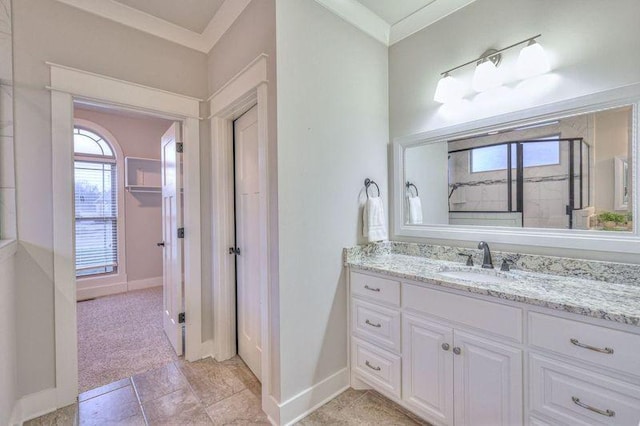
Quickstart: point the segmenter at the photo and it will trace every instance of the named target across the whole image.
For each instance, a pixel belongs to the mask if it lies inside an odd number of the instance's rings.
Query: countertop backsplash
[[[503,259],[507,258],[514,262],[512,269],[599,281],[640,286],[640,265],[633,264],[587,260],[549,256],[512,253],[491,250],[494,267],[499,269]],[[464,265],[466,259],[458,253],[472,254],[475,265],[482,265],[482,250],[417,243],[411,243],[392,241],[386,241],[353,247],[344,249],[343,258],[345,265],[350,262],[363,257],[393,254],[422,257],[439,260],[458,262]]]

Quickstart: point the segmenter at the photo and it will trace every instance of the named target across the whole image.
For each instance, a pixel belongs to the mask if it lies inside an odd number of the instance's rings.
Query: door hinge
[[[236,247],[229,247],[229,254],[236,255],[240,255],[240,248]]]
[[[176,152],[179,153],[183,153],[184,148],[184,144],[182,143],[176,143]]]
[[[184,238],[185,230],[184,232],[184,227],[182,227],[177,229],[177,237],[180,238]]]
[[[178,323],[181,323],[179,324],[185,323],[185,313],[183,312],[181,313],[179,313],[178,318]]]

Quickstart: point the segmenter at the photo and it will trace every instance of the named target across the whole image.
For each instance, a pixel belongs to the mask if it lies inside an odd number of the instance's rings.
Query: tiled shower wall
[[[14,162],[13,113],[13,75],[12,40],[11,0],[0,0],[0,239],[16,239],[16,200]]]

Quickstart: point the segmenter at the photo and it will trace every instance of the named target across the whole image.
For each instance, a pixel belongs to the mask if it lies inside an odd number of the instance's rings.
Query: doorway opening
[[[183,353],[184,328],[179,316],[184,312],[183,263],[182,259],[183,239],[179,238],[183,206],[181,186],[180,123],[166,118],[99,105],[74,102],[73,151],[74,235],[78,341],[78,391],[82,393],[165,365],[176,360]]]

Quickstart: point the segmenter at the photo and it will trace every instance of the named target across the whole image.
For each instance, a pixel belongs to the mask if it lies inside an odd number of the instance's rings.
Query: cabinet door
[[[484,338],[456,331],[454,341],[454,354],[455,422],[456,426],[463,425],[480,425],[503,426],[519,425],[523,423],[523,392],[522,351]]]
[[[426,419],[436,424],[453,425],[453,356],[451,350],[453,346],[453,332],[451,328],[409,315],[403,314],[403,369],[402,392],[403,400]]]

